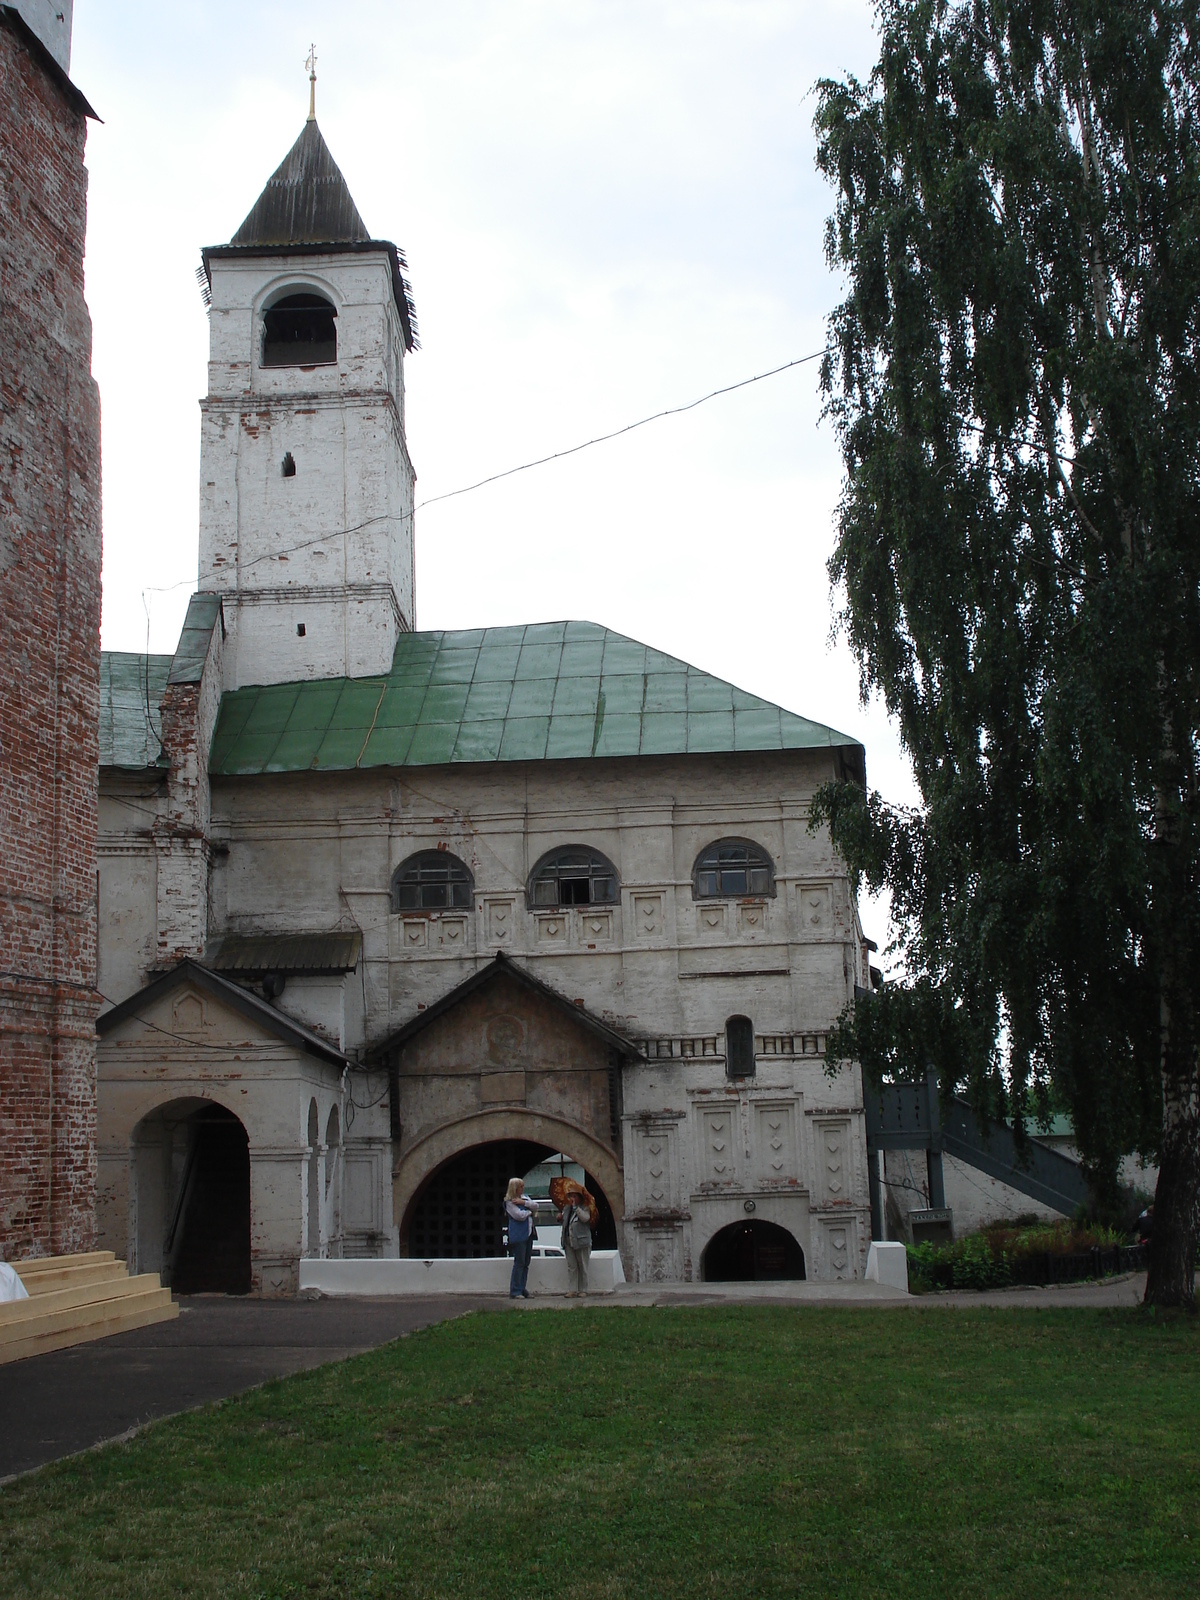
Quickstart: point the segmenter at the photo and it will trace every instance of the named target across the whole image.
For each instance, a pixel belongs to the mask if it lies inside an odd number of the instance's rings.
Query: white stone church
[[[202,252],[211,327],[208,392],[202,403],[198,587],[173,656],[104,654],[101,709],[99,1034],[100,1242],[179,1288],[293,1293],[302,1257],[500,1255],[502,1187],[552,1154],[582,1166],[602,1208],[598,1247],[617,1246],[631,1280],[861,1276],[871,1229],[859,1070],[826,1071],[825,1033],[857,986],[870,985],[869,955],[844,865],[807,823],[813,789],[836,774],[865,781],[861,745],[591,621],[433,633],[414,631],[414,473],[405,442],[404,367],[417,339],[403,253],[369,234],[312,117],[232,241]]]

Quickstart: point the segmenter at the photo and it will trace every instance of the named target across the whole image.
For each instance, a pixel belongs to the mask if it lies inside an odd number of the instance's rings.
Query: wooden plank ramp
[[[45,1257],[12,1263],[30,1298],[0,1305],[0,1364],[62,1348],[174,1318],[180,1309],[156,1274],[129,1275],[124,1261],[118,1261],[110,1250],[55,1257]]]

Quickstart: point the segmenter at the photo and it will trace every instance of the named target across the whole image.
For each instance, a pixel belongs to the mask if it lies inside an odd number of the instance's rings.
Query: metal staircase
[[[864,1085],[864,1097],[873,1234],[882,1237],[881,1188],[877,1151],[925,1149],[929,1179],[929,1215],[946,1210],[942,1160],[944,1152],[1069,1217],[1088,1201],[1088,1188],[1079,1163],[1032,1139],[1022,1152],[1007,1124],[992,1122],[985,1131],[967,1101],[955,1097],[943,1109],[933,1075],[918,1084],[886,1085],[874,1090]]]

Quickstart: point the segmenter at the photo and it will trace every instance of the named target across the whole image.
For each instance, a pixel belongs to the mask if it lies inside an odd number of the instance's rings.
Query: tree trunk
[[[1194,1059],[1189,1070],[1171,1072],[1172,1062],[1164,1060],[1164,1118],[1160,1170],[1155,1199],[1145,1304],[1195,1310],[1195,1285],[1197,1226],[1200,1219],[1200,1084]]]

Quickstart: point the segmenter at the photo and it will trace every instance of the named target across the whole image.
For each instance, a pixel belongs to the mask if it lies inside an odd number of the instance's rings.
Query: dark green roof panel
[[[698,754],[814,748],[860,748],[856,739],[802,718],[638,642],[584,621],[401,635],[387,677],[244,688],[224,696],[210,756],[211,774],[229,776],[274,772],[669,754]]]
[[[158,765],[160,760],[160,704],[172,666],[172,656],[105,651],[100,654],[99,766],[138,770]]]

